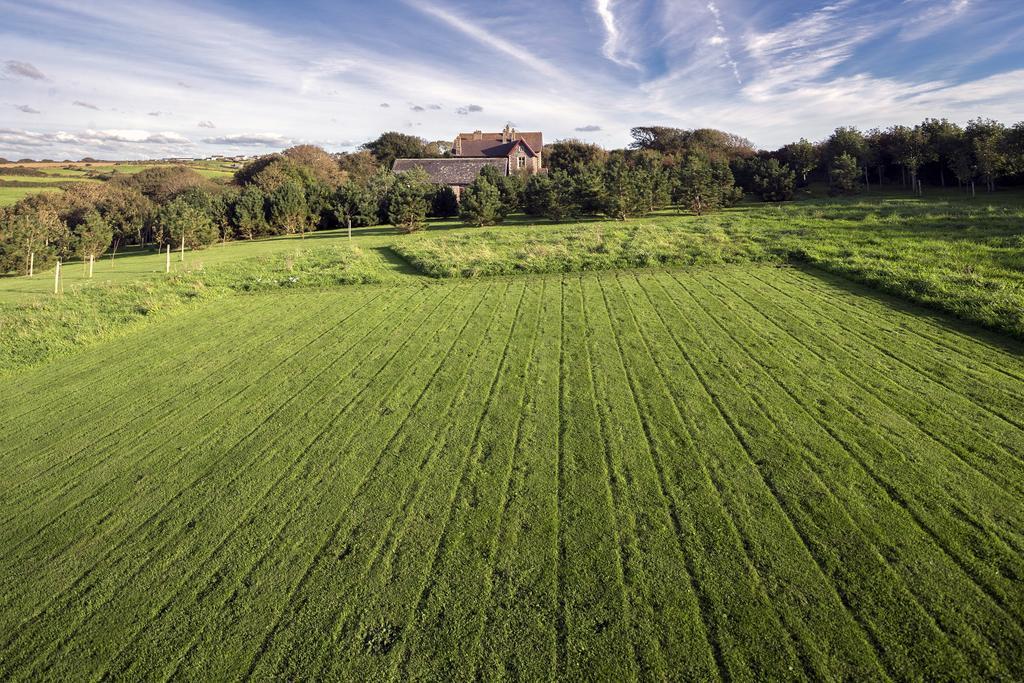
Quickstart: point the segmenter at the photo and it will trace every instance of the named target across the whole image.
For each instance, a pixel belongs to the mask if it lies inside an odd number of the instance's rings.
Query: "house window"
[[[526,164],[526,157],[524,156],[519,156],[517,160],[518,164],[518,168],[521,169],[525,168]]]

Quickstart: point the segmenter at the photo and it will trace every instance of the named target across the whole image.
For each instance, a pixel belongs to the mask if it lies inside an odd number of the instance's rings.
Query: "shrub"
[[[463,220],[470,224],[479,226],[492,225],[502,221],[504,217],[502,210],[500,193],[497,187],[490,182],[482,173],[477,179],[462,192],[460,214]]]
[[[750,162],[751,180],[752,189],[765,201],[774,202],[788,201],[793,199],[796,178],[795,174],[788,166],[782,165],[777,159],[772,158],[768,159],[756,159]]]

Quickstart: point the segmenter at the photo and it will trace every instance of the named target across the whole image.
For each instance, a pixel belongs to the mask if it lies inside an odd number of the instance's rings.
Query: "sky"
[[[802,137],[821,139],[840,124],[869,128],[944,116],[961,123],[981,115],[1010,123],[1024,119],[1024,3],[1019,0],[834,0],[826,3],[789,0],[511,0],[333,0],[168,2],[161,0],[0,0],[0,158],[138,159],[263,153],[300,143],[318,144],[331,151],[348,151],[390,129],[431,139],[452,140],[459,131],[500,130],[507,122],[522,130],[542,130],[546,141],[575,137],[613,148],[627,145],[632,126],[714,127],[738,134],[769,150]]]

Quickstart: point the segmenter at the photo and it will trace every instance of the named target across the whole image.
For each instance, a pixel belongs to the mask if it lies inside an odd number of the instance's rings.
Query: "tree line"
[[[28,272],[72,255],[88,261],[126,246],[200,249],[220,241],[291,234],[302,236],[313,230],[389,224],[406,233],[423,228],[428,217],[459,217],[470,225],[493,225],[515,212],[560,221],[592,215],[624,220],[670,206],[700,214],[737,203],[746,193],[765,201],[788,201],[799,187],[824,181],[835,194],[855,193],[872,186],[896,183],[916,190],[927,184],[994,190],[999,183],[1019,182],[1024,171],[1024,122],[1009,126],[980,117],[962,126],[944,119],[928,119],[914,127],[898,125],[864,132],[842,126],[820,143],[802,139],[775,150],[759,150],[747,139],[718,130],[634,127],[629,148],[611,151],[577,140],[562,140],[544,147],[544,174],[507,176],[488,166],[457,200],[450,187],[434,185],[421,170],[394,175],[390,169],[395,158],[449,157],[452,145],[395,132],[385,133],[353,153],[334,155],[312,145],[301,145],[248,162],[228,183],[210,180],[185,165],[152,166],[132,176],[116,176],[104,183],[79,183],[62,192],[32,195],[0,211],[0,272]]]

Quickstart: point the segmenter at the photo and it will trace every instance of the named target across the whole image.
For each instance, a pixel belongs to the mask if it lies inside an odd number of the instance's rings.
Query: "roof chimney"
[[[483,138],[483,134],[481,130],[475,130],[473,134],[473,139],[476,140],[482,140]]]

